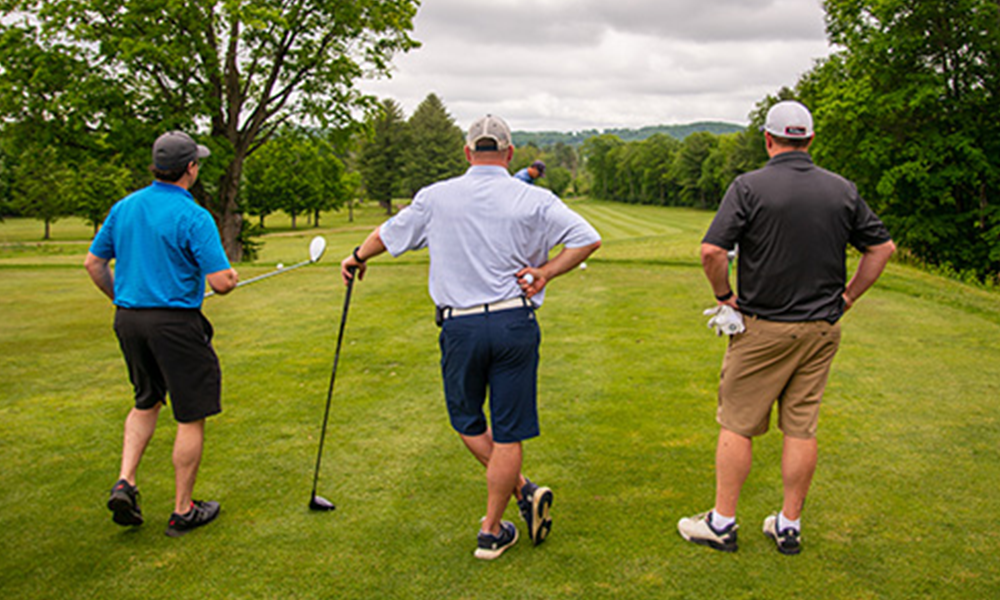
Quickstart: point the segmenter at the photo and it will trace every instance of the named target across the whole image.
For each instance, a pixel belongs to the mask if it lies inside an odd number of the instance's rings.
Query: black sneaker
[[[508,521],[501,521],[499,536],[481,532],[477,535],[477,548],[474,553],[474,557],[485,560],[492,560],[498,557],[508,548],[514,545],[518,538],[518,532],[514,524]]]
[[[125,479],[121,479],[114,486],[111,491],[107,506],[113,513],[113,522],[123,526],[138,526],[144,523],[138,501],[139,492],[136,487],[129,484]]]
[[[547,536],[551,530],[552,522],[550,510],[553,500],[553,494],[550,488],[537,485],[528,481],[522,488],[522,499],[517,501],[522,516],[526,523],[530,538],[535,546],[539,545]]]
[[[778,551],[783,554],[788,555],[798,555],[801,551],[800,532],[792,527],[787,527],[781,531],[777,531],[777,523],[778,519],[777,515],[771,515],[766,517],[763,523],[763,531],[765,535],[775,541]]]
[[[220,503],[213,501],[203,501],[193,500],[191,506],[191,510],[184,514],[172,513],[165,534],[171,537],[179,537],[189,531],[196,528],[209,523],[215,519],[218,515],[220,510]]]

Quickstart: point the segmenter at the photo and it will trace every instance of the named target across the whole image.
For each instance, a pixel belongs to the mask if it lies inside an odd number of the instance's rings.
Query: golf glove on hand
[[[705,310],[703,314],[708,315],[712,315],[707,324],[709,328],[714,328],[718,337],[724,334],[731,335],[742,333],[745,329],[742,314],[731,307],[727,305],[720,305]]]

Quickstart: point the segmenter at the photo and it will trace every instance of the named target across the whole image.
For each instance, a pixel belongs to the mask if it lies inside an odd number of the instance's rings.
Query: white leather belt
[[[445,319],[464,316],[481,314],[531,306],[531,304],[524,296],[491,303],[475,306],[468,308],[453,308],[447,307],[443,309],[443,315]]]

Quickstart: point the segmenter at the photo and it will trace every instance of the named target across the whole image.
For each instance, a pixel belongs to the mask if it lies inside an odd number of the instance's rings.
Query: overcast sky
[[[395,59],[392,79],[364,82],[360,88],[381,98],[394,98],[408,116],[429,93],[437,93],[463,130],[476,118],[489,112],[504,117],[515,131],[567,131],[684,123],[707,120],[745,124],[756,102],[784,86],[792,87],[817,59],[830,54],[824,31],[824,13],[819,0],[422,0],[412,36],[424,45]]]

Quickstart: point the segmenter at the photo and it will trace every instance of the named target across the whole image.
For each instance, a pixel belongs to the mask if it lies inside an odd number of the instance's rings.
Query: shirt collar
[[[773,157],[768,161],[768,165],[791,162],[798,162],[803,161],[811,164],[813,163],[811,155],[807,152],[798,150],[781,153]]]
[[[193,199],[193,195],[187,190],[181,186],[170,183],[157,180],[154,180],[150,186],[157,188],[159,191],[168,192],[181,193]]]
[[[471,174],[489,176],[498,176],[503,175],[509,177],[511,176],[508,170],[502,166],[494,165],[471,165],[467,171],[467,174]]]

